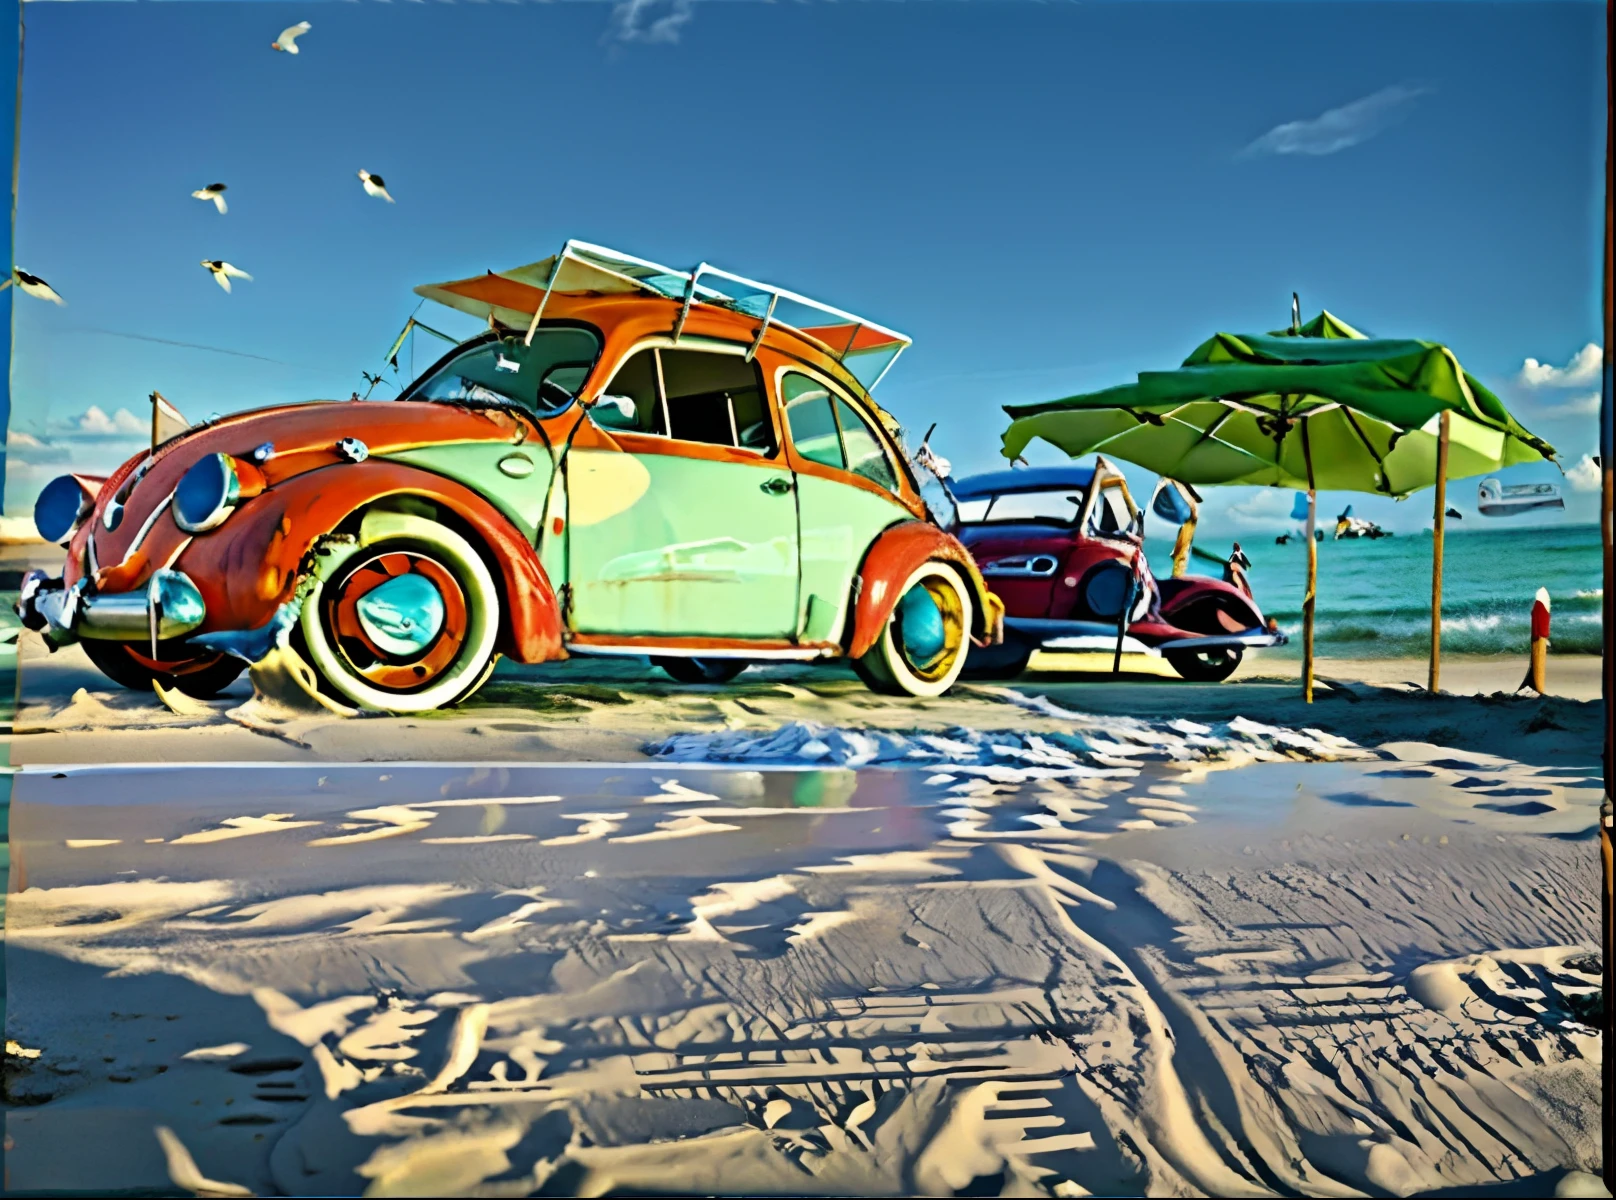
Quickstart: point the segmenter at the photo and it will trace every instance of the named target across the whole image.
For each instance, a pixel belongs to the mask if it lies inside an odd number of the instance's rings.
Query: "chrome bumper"
[[[1097,651],[1114,652],[1117,644],[1118,627],[1098,622],[1028,618],[1006,618],[1005,625],[1007,634],[1015,634],[1040,649],[1054,651]],[[1289,639],[1283,632],[1254,629],[1242,633],[1222,634],[1184,638],[1148,645],[1125,633],[1122,640],[1122,652],[1155,656],[1181,650],[1205,650],[1229,647],[1254,648],[1286,645]]]
[[[186,636],[203,624],[206,612],[201,594],[189,578],[177,570],[158,570],[144,589],[138,592],[97,595],[89,592],[87,577],[68,587],[36,569],[23,577],[16,612],[26,627],[43,633],[53,645],[66,645],[81,638],[131,642],[147,640],[160,641]]]

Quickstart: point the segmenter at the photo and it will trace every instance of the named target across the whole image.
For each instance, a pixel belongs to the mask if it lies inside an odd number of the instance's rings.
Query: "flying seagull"
[[[228,263],[220,260],[202,260],[201,264],[211,272],[216,281],[227,293],[231,292],[230,277],[249,280],[253,279],[250,275]]]
[[[362,169],[357,172],[367,194],[374,197],[380,197],[393,204],[393,199],[387,191],[382,177]]]
[[[27,272],[18,267],[14,267],[12,279],[0,287],[7,286],[14,281],[19,289],[25,293],[40,299],[52,302],[60,306],[65,305],[64,301],[45,280]]]
[[[225,214],[228,210],[223,194],[228,189],[224,183],[214,183],[190,193],[193,197],[202,200],[211,200],[220,214]]]
[[[276,41],[271,44],[273,49],[295,55],[300,52],[295,40],[310,30],[311,26],[309,22],[303,21],[282,31]]]

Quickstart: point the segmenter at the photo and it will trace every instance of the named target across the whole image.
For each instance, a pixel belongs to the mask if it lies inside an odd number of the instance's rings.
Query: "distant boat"
[[[1336,539],[1346,538],[1351,539],[1364,538],[1373,539],[1394,536],[1372,522],[1353,516],[1352,506],[1348,505],[1338,519],[1334,535]]]
[[[1564,501],[1558,486],[1550,483],[1503,485],[1495,478],[1486,478],[1478,486],[1478,510],[1481,515],[1492,517],[1507,517],[1535,509],[1546,508],[1565,509]]]

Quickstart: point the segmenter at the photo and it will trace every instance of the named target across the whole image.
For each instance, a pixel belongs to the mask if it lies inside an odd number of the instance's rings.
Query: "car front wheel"
[[[324,687],[359,707],[400,713],[432,710],[467,698],[493,670],[500,615],[499,593],[488,567],[472,545],[452,529],[423,517],[387,514],[384,532],[327,559],[304,602],[298,629],[305,653]]]
[[[855,670],[871,690],[881,693],[925,698],[943,695],[955,683],[966,663],[972,617],[971,595],[957,570],[948,563],[934,560],[923,563],[905,582],[898,602],[873,647],[852,662]]]
[[[176,661],[151,659],[120,642],[82,639],[79,644],[93,664],[111,680],[132,690],[152,692],[154,682],[197,698],[206,699],[214,696],[232,683],[246,667],[246,662],[229,655],[220,654]]]
[[[1165,653],[1166,660],[1184,680],[1201,682],[1220,682],[1227,679],[1238,667],[1242,661],[1243,651],[1241,647],[1219,647],[1200,651],[1190,650]]]

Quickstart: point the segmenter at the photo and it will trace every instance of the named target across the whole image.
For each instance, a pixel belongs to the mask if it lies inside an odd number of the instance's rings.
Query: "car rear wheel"
[[[656,657],[651,661],[676,681],[687,684],[721,684],[734,679],[751,664],[741,659],[718,658],[702,659],[692,658]]]
[[[955,683],[966,663],[972,617],[971,595],[957,570],[948,563],[933,560],[923,564],[905,581],[899,600],[876,642],[866,653],[853,661],[854,669],[873,692],[926,698],[942,695]]]
[[[1033,650],[1032,646],[1008,635],[1001,645],[983,647],[971,646],[961,676],[966,679],[989,680],[1007,680],[1016,678],[1027,669]]]
[[[393,712],[422,712],[455,703],[477,690],[493,670],[500,615],[499,596],[493,577],[477,550],[456,531],[421,516],[389,516],[385,534],[327,559],[304,602],[297,632],[323,687],[361,707]]]
[[[1184,680],[1202,682],[1220,682],[1232,675],[1242,661],[1243,651],[1241,647],[1219,647],[1200,651],[1192,650],[1165,653],[1168,662]]]
[[[128,689],[152,692],[154,682],[159,682],[167,689],[176,689],[193,697],[205,699],[214,696],[234,681],[246,667],[246,662],[229,655],[217,654],[175,661],[146,657],[125,643],[84,638],[79,643],[92,663],[110,679]]]

